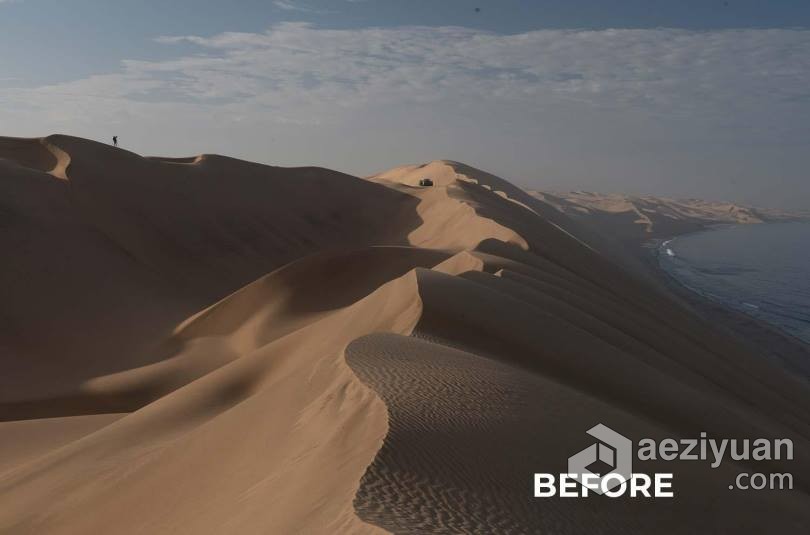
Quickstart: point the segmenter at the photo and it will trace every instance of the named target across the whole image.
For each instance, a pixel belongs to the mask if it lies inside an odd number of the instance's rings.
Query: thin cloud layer
[[[319,106],[363,107],[375,103],[431,102],[443,99],[496,99],[539,108],[550,98],[565,98],[593,106],[642,108],[654,113],[717,113],[768,106],[804,106],[810,98],[810,30],[731,30],[708,32],[673,30],[543,30],[514,35],[498,35],[462,28],[410,28],[347,30],[319,29],[305,23],[282,23],[261,34],[228,32],[210,37],[186,36],[159,37],[157,41],[167,44],[186,42],[200,47],[202,53],[163,61],[123,61],[123,73],[104,75],[38,89],[37,93],[103,94],[136,100],[191,101],[216,106],[248,101],[278,107],[302,101]]]

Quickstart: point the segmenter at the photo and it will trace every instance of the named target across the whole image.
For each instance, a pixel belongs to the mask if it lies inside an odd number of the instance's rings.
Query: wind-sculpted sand
[[[600,237],[601,233],[498,177],[451,161],[410,166],[362,179],[319,168],[283,169],[207,155],[189,158],[148,158],[78,138],[55,136],[39,140],[0,139],[0,245],[10,254],[0,271],[3,302],[0,344],[0,532],[17,533],[693,533],[801,533],[810,523],[807,491],[810,397],[807,383],[701,319],[643,273],[643,268]],[[767,465],[768,470],[792,471],[798,484],[794,491],[729,492],[727,485],[745,467],[728,462],[716,470],[703,463],[652,463],[644,469],[676,472],[678,495],[675,500],[533,499],[532,473],[565,471],[566,458],[589,444],[586,431],[601,421],[631,438],[696,436],[705,430],[722,437],[789,437],[794,441],[797,460]],[[418,187],[420,178],[432,178],[434,187]]]

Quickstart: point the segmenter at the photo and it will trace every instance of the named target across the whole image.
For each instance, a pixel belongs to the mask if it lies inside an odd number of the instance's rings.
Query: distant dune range
[[[727,202],[716,202],[697,199],[677,199],[649,196],[644,197],[616,194],[605,194],[581,191],[577,192],[557,193],[532,191],[532,195],[554,206],[571,218],[585,221],[592,226],[605,228],[617,240],[633,242],[655,238],[667,238],[680,234],[702,230],[713,226],[725,224],[746,224],[810,219],[810,214],[749,207]]]
[[[0,533],[662,533],[803,533],[809,525],[810,389],[806,378],[794,375],[696,314],[652,277],[645,264],[614,245],[638,232],[634,209],[664,234],[670,206],[615,209],[579,197],[528,193],[493,175],[447,160],[405,167],[363,179],[320,168],[276,168],[218,156],[152,159],[76,137],[52,136],[41,139],[0,138],[0,293]],[[567,458],[589,444],[588,429],[601,422],[632,438],[696,437],[704,430],[719,438],[791,437],[796,460],[742,466],[728,460],[717,470],[702,462],[648,462],[636,470],[675,472],[675,500],[532,499],[532,473],[565,471]],[[738,471],[793,472],[795,491],[728,491]],[[677,215],[684,225],[707,224],[694,207]],[[419,187],[421,178],[432,178],[434,187]],[[608,214],[588,220],[584,211]]]

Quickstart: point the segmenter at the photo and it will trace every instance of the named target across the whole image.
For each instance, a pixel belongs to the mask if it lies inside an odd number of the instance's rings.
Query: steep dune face
[[[2,373],[10,369],[37,391],[5,390],[0,434],[31,443],[31,448],[0,448],[0,532],[29,533],[488,533],[799,532],[810,523],[806,506],[810,420],[808,383],[752,353],[745,344],[712,327],[648,280],[606,242],[553,206],[488,173],[448,161],[395,169],[364,181],[323,169],[284,170],[213,156],[149,159],[81,140],[56,136],[46,142],[68,156],[64,179],[54,175],[60,157],[9,145],[0,181],[4,190],[0,237],[21,246],[14,271],[3,267],[3,288],[13,298],[3,312],[15,320],[0,339]],[[736,473],[754,468],[729,461],[716,470],[701,462],[651,462],[635,471],[675,472],[678,500],[532,499],[532,473],[565,471],[566,458],[589,444],[585,431],[602,422],[631,438],[696,437],[701,431],[727,438],[788,437],[795,441],[796,461],[756,465],[756,470],[793,472],[797,490],[750,493],[727,490]],[[46,270],[48,252],[70,250],[77,265]],[[55,329],[49,346],[19,336],[23,327],[34,333]],[[85,329],[71,347],[55,325]],[[434,187],[419,187],[420,178],[432,178]]]
[[[39,140],[0,139],[0,243],[7,254],[0,274],[5,304],[0,329],[0,420],[70,415],[83,381],[162,360],[164,356],[154,344],[187,316],[283,264],[316,251],[364,245],[406,243],[409,231],[420,224],[413,198],[344,174],[313,168],[281,169],[215,156],[204,156],[183,162],[160,161],[85,140],[61,135]]]
[[[168,277],[176,285],[220,297],[274,268],[314,251],[368,243],[406,243],[399,230],[419,223],[413,216],[414,204],[408,197],[341,173],[319,168],[282,169],[214,155],[203,155],[190,160],[173,160],[141,157],[129,152],[65,136],[52,136],[49,140],[67,153],[81,155],[72,158],[69,173],[72,201],[90,222],[136,260]],[[384,221],[394,222],[389,226],[380,225]]]
[[[4,506],[0,515],[0,528],[17,532],[110,532],[133,533],[173,531],[192,533],[374,532],[354,515],[351,503],[359,479],[386,432],[385,405],[360,384],[346,365],[341,351],[353,338],[379,331],[408,335],[419,316],[421,306],[413,273],[402,275],[404,257],[414,265],[429,266],[445,257],[429,251],[405,250],[396,259],[389,248],[304,260],[303,273],[316,269],[338,271],[347,263],[353,270],[343,274],[344,287],[334,289],[345,297],[366,296],[345,307],[315,312],[295,328],[269,335],[255,330],[254,318],[295,321],[297,303],[284,305],[277,298],[261,299],[264,291],[292,278],[295,265],[272,274],[189,321],[177,334],[187,342],[175,357],[175,370],[163,370],[163,382],[152,381],[168,390],[141,409],[92,434],[56,450],[0,477],[0,492]],[[383,273],[393,280],[377,289],[369,288],[366,281]],[[222,360],[214,365],[203,359],[218,354]],[[139,369],[132,380],[149,380]]]

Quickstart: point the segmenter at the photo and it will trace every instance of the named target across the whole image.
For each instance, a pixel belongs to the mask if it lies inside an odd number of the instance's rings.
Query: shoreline
[[[660,264],[661,245],[674,239],[692,234],[714,230],[734,225],[723,224],[691,232],[660,238],[651,239],[641,243],[637,249],[639,258],[652,276],[666,290],[691,309],[705,321],[726,331],[758,353],[763,355],[805,380],[810,380],[810,344],[773,324],[745,313],[688,287],[664,269]]]

